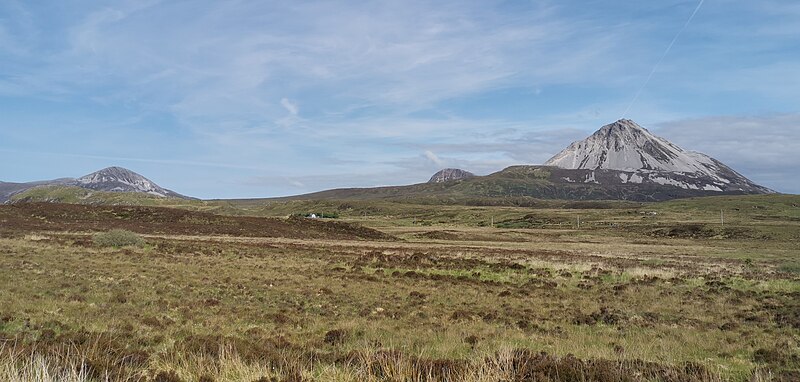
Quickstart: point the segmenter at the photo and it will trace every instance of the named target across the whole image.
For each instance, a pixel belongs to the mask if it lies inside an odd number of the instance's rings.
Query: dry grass
[[[800,280],[796,273],[782,271],[785,260],[797,255],[785,242],[750,240],[732,241],[635,237],[629,231],[615,237],[606,232],[559,236],[536,230],[497,231],[490,228],[449,229],[470,241],[423,239],[411,231],[393,231],[408,241],[307,239],[222,236],[182,236],[149,232],[146,247],[97,248],[86,234],[26,229],[8,232],[0,240],[0,380],[23,381],[69,380],[188,381],[401,381],[455,380],[464,381],[640,381],[793,380],[800,365]],[[738,252],[747,250],[756,261],[739,260]],[[760,259],[759,251],[769,252],[774,258]]]
[[[603,360],[585,361],[569,356],[561,358],[525,350],[502,349],[487,357],[461,361],[457,360],[431,359],[385,350],[368,350],[350,353],[336,364],[307,361],[288,355],[272,363],[247,361],[231,350],[222,349],[215,357],[172,353],[151,363],[150,370],[125,377],[92,374],[89,365],[77,355],[71,362],[57,356],[47,357],[35,354],[4,354],[0,360],[0,379],[10,382],[67,382],[116,381],[120,380],[169,382],[182,381],[307,381],[311,380],[353,382],[401,381],[405,382],[438,381],[488,382],[501,381],[618,381],[713,382],[722,381],[717,374],[694,364],[686,364],[679,367],[665,367],[659,364],[636,361],[607,361]],[[771,380],[769,371],[754,374],[754,380]]]
[[[86,370],[83,366],[79,355],[66,352],[60,355],[42,355],[27,351],[16,350],[7,344],[0,348],[0,380],[8,382],[89,382],[90,378]]]
[[[130,231],[119,229],[115,229],[109,231],[95,234],[92,239],[95,245],[102,247],[113,247],[118,248],[128,246],[142,246],[146,243],[142,237],[135,233]]]

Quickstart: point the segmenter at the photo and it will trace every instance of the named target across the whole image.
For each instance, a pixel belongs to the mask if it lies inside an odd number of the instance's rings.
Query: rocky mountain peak
[[[61,186],[78,187],[95,191],[144,193],[160,197],[174,197],[187,199],[191,198],[161,187],[143,176],[126,168],[113,166],[76,178],[62,178],[58,179],[23,183],[8,183],[0,182],[0,203],[7,203],[13,196],[34,188],[42,186]]]
[[[446,168],[435,173],[430,179],[427,183],[439,183],[458,180],[470,178],[476,176],[472,173],[461,169],[451,168]]]
[[[141,175],[133,171],[120,167],[112,166],[86,175],[76,179],[77,185],[81,187],[101,191],[128,192],[140,192],[162,197],[179,195],[169,190],[163,188]]]
[[[637,136],[650,132],[630,119],[620,119],[620,120],[602,127],[593,134],[599,137],[614,138],[620,138],[628,136]]]
[[[770,191],[762,187],[758,186],[720,162],[704,154],[685,150],[663,138],[655,135],[631,120],[622,119],[602,127],[584,140],[576,141],[547,161],[545,165],[568,169],[601,170],[614,170],[632,173],[631,178],[636,180],[653,178],[664,184],[685,188],[695,188],[707,190],[745,190],[759,188]],[[687,176],[695,180],[690,184],[685,181]]]
[[[122,167],[112,166],[94,172],[78,178],[79,181],[84,182],[92,182],[98,179],[106,178],[109,179],[125,179],[134,180],[147,179],[135,172]]]
[[[643,170],[685,172],[693,173],[698,172],[709,173],[713,171],[708,168],[712,160],[704,155],[686,151],[666,140],[651,133],[631,120],[622,119],[610,124],[606,125],[584,140],[574,142],[564,150],[549,160],[544,164],[563,168],[576,169],[607,169],[629,171]]]

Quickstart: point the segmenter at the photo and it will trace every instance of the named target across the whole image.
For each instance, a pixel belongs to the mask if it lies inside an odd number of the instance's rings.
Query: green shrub
[[[93,238],[95,245],[102,247],[113,247],[136,246],[142,246],[146,241],[136,233],[120,229],[115,229],[107,232],[95,234]]]

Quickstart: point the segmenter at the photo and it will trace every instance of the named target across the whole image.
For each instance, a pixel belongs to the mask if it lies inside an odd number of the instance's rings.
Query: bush
[[[93,242],[100,247],[112,247],[135,246],[141,246],[145,243],[144,239],[137,234],[126,230],[116,229],[107,232],[95,234],[93,238]]]

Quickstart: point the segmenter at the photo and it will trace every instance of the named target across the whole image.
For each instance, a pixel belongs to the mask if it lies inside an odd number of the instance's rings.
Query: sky
[[[711,155],[758,183],[786,193],[800,193],[800,2],[792,0],[528,1],[272,1],[3,1],[0,11],[0,180],[17,182],[79,176],[113,165],[129,168],[174,191],[201,198],[232,198],[292,195],[332,188],[421,183],[443,167],[459,167],[483,176],[514,164],[541,164],[569,144],[624,116],[682,147]]]

